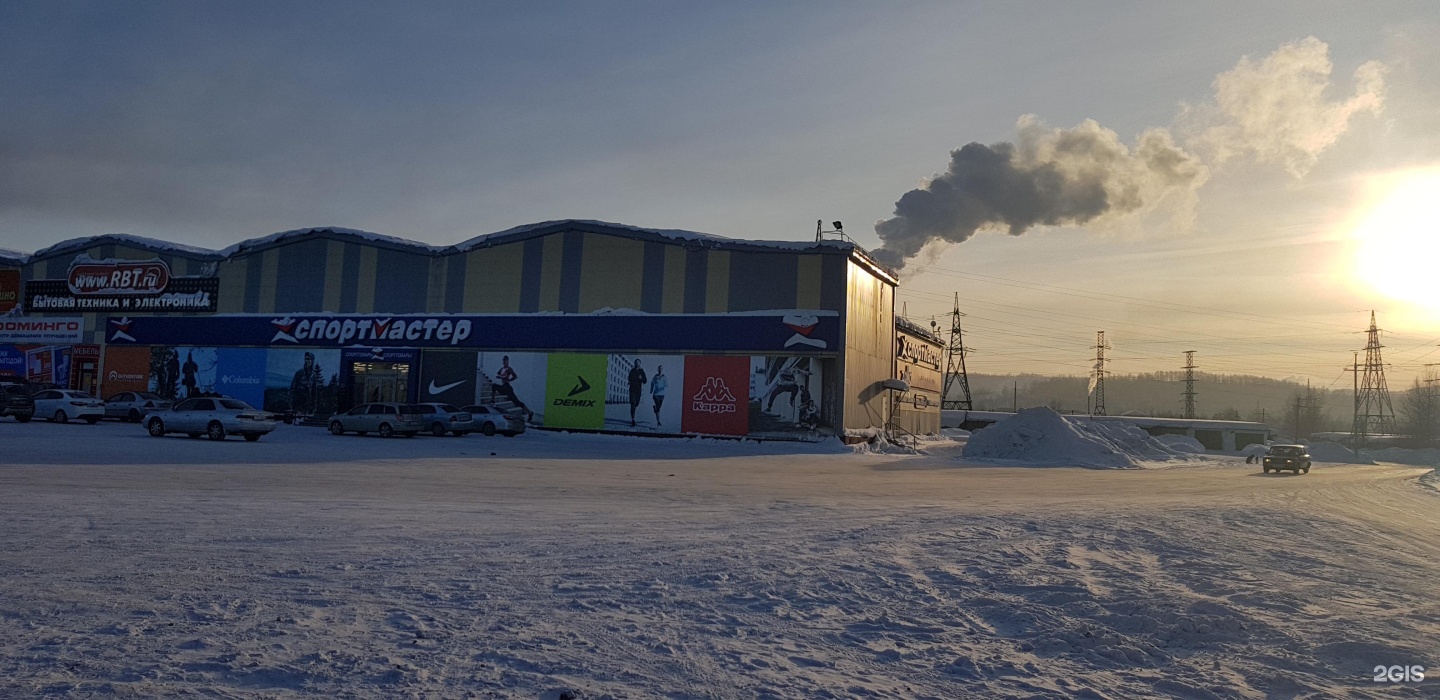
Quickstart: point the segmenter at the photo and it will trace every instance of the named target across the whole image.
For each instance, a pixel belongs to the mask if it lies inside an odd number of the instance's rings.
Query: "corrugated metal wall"
[[[893,376],[895,351],[894,344],[893,287],[853,262],[847,262],[847,283],[848,289],[845,327],[846,343],[843,356],[845,374],[842,392],[844,429],[861,429],[882,427],[887,423],[891,410],[888,394],[881,386],[882,381]]]

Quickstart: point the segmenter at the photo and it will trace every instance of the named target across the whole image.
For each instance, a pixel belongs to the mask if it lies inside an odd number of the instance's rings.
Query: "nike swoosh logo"
[[[437,386],[434,379],[429,384],[428,390],[430,395],[437,395],[463,384],[466,380],[462,380],[441,386]]]
[[[572,397],[576,395],[590,390],[590,385],[581,376],[577,376],[578,383],[567,395]]]

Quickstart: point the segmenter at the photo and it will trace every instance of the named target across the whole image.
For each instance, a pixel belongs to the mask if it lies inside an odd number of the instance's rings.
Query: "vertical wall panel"
[[[681,313],[685,311],[686,278],[686,252],[682,246],[666,244],[664,248],[664,261],[663,294],[660,312],[665,313]]]
[[[425,309],[427,313],[439,313],[444,311],[446,292],[446,286],[448,282],[448,277],[446,265],[448,258],[440,256],[434,256],[429,259],[427,294]]]
[[[665,250],[671,246],[659,242],[648,241],[643,243],[643,267],[641,289],[641,302],[640,309],[649,313],[661,313],[663,306],[663,295],[665,279]]]
[[[377,263],[373,286],[374,291],[372,311],[380,313],[415,313],[426,308],[429,286],[430,256],[385,249],[378,249],[377,254]]]
[[[821,304],[819,308],[843,312],[847,307],[849,263],[846,257],[842,255],[822,255]]]
[[[342,266],[339,310],[344,313],[353,313],[357,311],[357,304],[360,269],[360,247],[352,243],[345,243]]]
[[[267,269],[274,267],[272,311],[281,313],[313,311],[323,308],[326,291],[328,241],[317,238],[287,244],[265,251]],[[265,310],[265,299],[262,287],[262,310]],[[266,280],[271,277],[267,271]]]
[[[544,238],[539,238],[526,240],[523,244],[522,277],[521,282],[521,307],[519,311],[528,313],[538,311],[540,307],[540,294],[544,252]]]
[[[595,233],[586,233],[579,312],[588,312],[607,307],[641,309],[645,254],[645,242],[632,239]]]
[[[686,250],[685,273],[684,313],[704,313],[706,309],[708,265],[707,267],[708,252],[704,250]]]
[[[359,245],[359,263],[356,298],[356,313],[373,313],[375,309],[376,279],[377,269],[377,251],[374,247],[366,245]]]
[[[226,261],[219,262],[218,273],[220,279],[217,306],[218,311],[224,313],[237,313],[245,310],[245,300],[247,273],[247,264],[245,258],[237,258]]]
[[[261,279],[263,267],[263,259],[261,255],[255,254],[246,254],[243,258],[246,264],[246,277],[244,303],[244,312],[249,313],[258,313],[260,308],[260,297]]]
[[[340,311],[343,282],[345,245],[342,241],[326,240],[324,286],[322,303],[324,311],[335,312]]]
[[[821,289],[822,255],[806,254],[798,256],[796,276],[796,296],[795,309],[821,309]]]
[[[464,311],[475,313],[516,313],[525,309],[522,283],[529,256],[529,241],[475,250],[466,254],[465,277],[464,286],[465,292]],[[529,302],[538,306],[538,283]],[[538,280],[538,252],[535,261],[535,276]]]
[[[447,313],[460,313],[464,307],[465,289],[465,277],[468,257],[464,254],[452,254],[444,257],[446,266],[445,271],[447,278],[445,290],[445,300],[443,310]]]
[[[559,310],[567,312],[578,312],[580,307],[582,271],[584,267],[587,234],[579,231],[565,231],[563,235],[563,246],[559,303]]]
[[[705,313],[722,313],[728,311],[729,292],[730,252],[717,250],[709,250],[707,258],[706,294],[705,301]]]
[[[560,285],[563,268],[563,254],[564,240],[561,235],[552,234],[543,238],[543,249],[540,278],[539,311],[560,311]]]
[[[735,252],[730,254],[730,269],[727,311],[749,311],[794,308],[797,284],[797,253],[769,253]]]
[[[258,302],[258,310],[262,313],[274,313],[275,308],[279,274],[279,248],[271,248],[261,253],[261,272]]]

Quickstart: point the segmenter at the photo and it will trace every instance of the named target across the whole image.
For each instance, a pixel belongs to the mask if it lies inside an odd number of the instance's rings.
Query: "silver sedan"
[[[240,400],[226,397],[202,397],[183,400],[169,409],[152,412],[144,418],[144,426],[151,436],[160,437],[173,432],[185,433],[191,437],[205,435],[212,440],[223,440],[228,434],[240,434],[248,441],[256,441],[277,428],[273,415],[259,410]]]
[[[434,436],[441,437],[448,433],[457,436],[463,436],[473,431],[472,415],[451,404],[435,403],[422,403],[413,405],[424,422],[425,428]]]

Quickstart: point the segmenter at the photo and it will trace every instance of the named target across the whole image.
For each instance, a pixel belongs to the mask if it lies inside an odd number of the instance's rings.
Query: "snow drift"
[[[1102,422],[1079,418],[1067,418],[1045,406],[1023,410],[973,434],[968,441],[962,456],[968,460],[1020,463],[1031,466],[1074,466],[1109,469],[1138,468],[1142,461],[1164,461],[1190,459],[1185,450],[1162,443],[1135,425],[1122,422]]]

